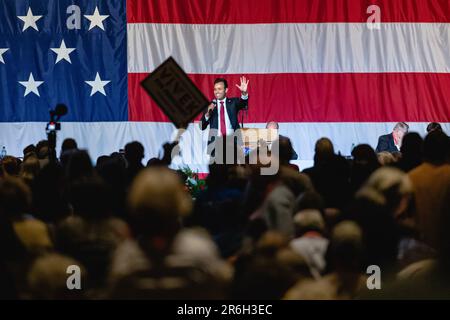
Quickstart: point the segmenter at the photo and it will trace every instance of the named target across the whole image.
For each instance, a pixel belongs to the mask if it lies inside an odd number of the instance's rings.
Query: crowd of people
[[[252,165],[210,164],[205,188],[193,196],[187,187],[185,173],[170,169],[170,153],[175,144],[166,144],[163,159],[153,158],[143,166],[144,148],[138,141],[127,144],[122,151],[99,157],[94,164],[87,151],[79,149],[74,139],[65,139],[57,161],[52,160],[48,140],[25,147],[23,158],[7,156],[0,161],[0,298],[7,299],[342,299],[450,298],[450,177],[450,138],[439,128],[435,128],[423,138],[417,133],[407,133],[394,143],[399,152],[376,151],[366,143],[355,147],[350,160],[335,153],[332,141],[322,137],[315,145],[314,166],[301,171],[289,163],[293,155],[292,144],[284,137],[279,146],[279,169],[276,175],[260,175],[262,161]],[[68,269],[71,265],[81,269],[81,289],[67,287]],[[367,285],[370,275],[368,266],[376,266],[380,272],[380,283],[372,291]]]

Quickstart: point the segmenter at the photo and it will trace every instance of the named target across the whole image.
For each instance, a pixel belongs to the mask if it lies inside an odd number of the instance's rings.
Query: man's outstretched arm
[[[241,98],[240,98],[238,103],[237,106],[239,109],[247,109],[248,107],[248,86],[249,80],[247,80],[245,76],[244,76],[240,78],[240,85],[236,84],[236,86],[241,92]]]

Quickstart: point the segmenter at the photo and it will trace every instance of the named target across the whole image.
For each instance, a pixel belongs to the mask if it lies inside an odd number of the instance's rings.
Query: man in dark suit
[[[405,122],[398,122],[395,126],[392,133],[380,136],[378,140],[378,143],[376,148],[376,152],[379,153],[384,151],[388,152],[393,153],[399,152],[401,147],[403,137],[408,133],[409,127]]]
[[[247,110],[248,106],[248,85],[249,81],[244,77],[240,77],[240,85],[236,84],[236,86],[241,92],[241,98],[228,98],[226,95],[228,91],[228,81],[222,78],[217,78],[214,82],[214,94],[215,98],[208,108],[203,114],[201,120],[201,129],[204,130],[209,126],[210,127],[209,140],[208,145],[215,141],[216,137],[226,137],[234,134],[234,132],[240,128],[238,117],[239,110]],[[210,156],[214,156],[213,152]]]
[[[240,127],[238,119],[238,113],[240,110],[248,108],[248,92],[247,90],[249,81],[245,77],[241,77],[241,84],[236,86],[240,89],[242,94],[240,98],[228,98],[226,95],[228,91],[228,84],[226,80],[222,78],[217,78],[214,82],[214,93],[215,99],[208,107],[208,108],[204,113],[201,119],[202,130],[205,130],[209,125],[211,129],[217,129],[217,136],[224,136],[233,134],[235,130],[239,129]]]
[[[291,142],[289,138],[284,136],[280,134],[279,137],[280,140],[285,139],[289,140],[289,142],[291,145],[291,152],[292,154],[289,160],[298,160],[298,155],[294,149],[293,148]],[[274,121],[271,121],[266,124],[266,129],[272,129],[279,130],[279,125],[278,123]]]

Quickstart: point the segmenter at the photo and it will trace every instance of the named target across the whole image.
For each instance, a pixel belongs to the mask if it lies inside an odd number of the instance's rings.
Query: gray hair
[[[67,288],[67,282],[68,276],[67,269],[72,266],[77,266],[79,269],[82,283],[86,280],[86,269],[77,261],[70,257],[55,253],[50,253],[40,257],[35,260],[30,269],[27,276],[28,286],[33,299],[49,299],[49,300],[69,298],[71,296],[81,298],[82,294],[81,290],[76,290],[72,291]]]
[[[400,122],[396,124],[393,130],[395,131],[400,129],[406,132],[408,132],[409,128],[409,125],[407,123],[403,122]]]
[[[395,157],[389,152],[385,151],[384,151],[377,154],[378,160],[382,166],[385,166],[394,164],[396,161]]]
[[[361,247],[363,242],[363,233],[359,225],[352,221],[347,220],[341,222],[334,227],[331,234],[331,240],[333,244],[339,244],[348,243],[353,245],[356,247]]]
[[[315,228],[313,229],[319,230],[323,232],[325,229],[325,223],[321,214],[319,210],[313,209],[304,209],[306,210],[299,211],[294,217],[294,223],[297,228],[300,229]]]
[[[356,198],[363,197],[367,198],[372,201],[381,205],[386,205],[395,203],[402,197],[412,194],[413,190],[413,185],[407,174],[398,169],[390,167],[382,167],[374,172],[360,190],[356,194]]]

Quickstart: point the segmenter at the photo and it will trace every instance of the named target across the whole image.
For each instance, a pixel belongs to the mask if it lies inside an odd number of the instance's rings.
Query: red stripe
[[[311,73],[297,73],[295,74],[253,74],[247,75],[250,80],[249,87],[250,99],[248,116],[246,122],[255,122],[262,123],[272,120],[282,122],[392,122],[398,121],[421,122],[433,121],[450,122],[450,73]],[[129,74],[129,121],[169,121],[162,112],[140,86],[140,82],[147,74]],[[212,98],[212,84],[217,75],[192,74],[190,77],[208,98]],[[228,96],[239,96],[239,91],[234,85],[238,83],[240,75],[225,75],[230,87]]]
[[[195,24],[227,24],[276,23],[308,23],[331,22],[366,22],[369,16],[366,12],[368,7],[373,4],[380,6],[382,22],[437,22],[448,23],[450,19],[450,0],[151,0],[134,0],[127,2],[127,20],[131,23],[172,23]]]

